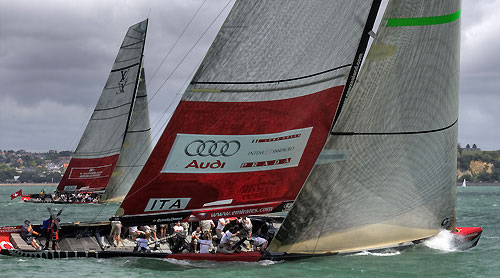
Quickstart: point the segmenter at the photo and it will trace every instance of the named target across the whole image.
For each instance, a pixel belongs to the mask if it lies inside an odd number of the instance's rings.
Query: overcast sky
[[[235,0],[140,0],[22,1],[0,0],[0,149],[24,149],[34,151],[45,151],[50,149],[71,150],[75,148],[99,97],[127,28],[150,16],[145,53],[146,77],[150,101],[150,110],[154,137],[161,132],[185,85],[200,62]],[[500,150],[500,93],[500,56],[497,52],[500,42],[500,19],[497,15],[500,11],[500,0],[463,0],[462,16],[461,72],[459,130],[459,141],[462,145],[475,143],[484,150]],[[202,4],[201,9],[176,46],[159,69],[160,64]],[[150,80],[158,68],[158,73]],[[189,51],[188,56],[180,63]]]

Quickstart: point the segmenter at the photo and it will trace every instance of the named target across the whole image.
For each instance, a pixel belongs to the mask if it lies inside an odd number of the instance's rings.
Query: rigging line
[[[159,65],[151,76],[147,82],[150,83],[152,79],[153,79],[160,69],[175,47],[185,33],[188,28],[194,20],[195,18],[198,14],[202,7],[205,3],[208,0],[204,0],[200,6],[199,5],[198,9],[192,17],[189,22],[184,28],[180,35],[164,57]]]
[[[307,75],[293,78],[283,79],[278,80],[262,81],[254,81],[244,82],[246,81],[238,82],[239,81],[234,82],[228,81],[230,82],[220,81],[222,82],[214,81],[216,82],[205,81],[191,82],[191,84],[222,84],[233,85],[240,84],[238,85],[245,84],[261,84],[278,83],[294,81],[308,78],[323,74],[341,69],[347,67],[351,66],[353,64],[347,64],[340,66],[336,67],[326,70],[312,74]]]
[[[186,54],[169,75],[167,77],[165,80],[155,92],[151,98],[150,97],[149,102],[153,101],[152,100],[166,83],[177,70],[184,61],[192,51],[198,44],[204,36],[206,34],[216,21],[222,14],[227,7],[228,7],[232,0],[229,0],[222,10],[219,13],[205,30],[195,43]]]
[[[178,103],[180,100],[179,101],[175,100],[179,97],[180,94],[182,98],[182,93],[186,88],[188,84],[195,72],[202,62],[203,59],[201,59],[198,64],[191,72],[186,79],[183,85],[182,85],[174,96],[173,100],[167,107],[162,114],[160,118],[156,123],[153,129],[154,131],[160,123],[163,118],[167,113],[170,108],[174,103]],[[162,134],[164,129],[158,129],[153,137],[153,140]],[[163,126],[163,123],[168,123],[173,114],[172,112],[169,117],[164,121],[162,123]],[[175,108],[174,111],[175,113]]]
[[[416,131],[396,132],[371,132],[373,133],[365,132],[331,132],[331,135],[346,136],[367,135],[404,135],[421,134],[432,133],[442,131],[450,128],[457,124],[458,120],[458,119],[451,124],[445,127],[437,129],[427,130]]]

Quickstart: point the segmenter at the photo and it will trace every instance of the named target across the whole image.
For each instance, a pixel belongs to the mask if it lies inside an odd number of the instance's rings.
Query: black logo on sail
[[[129,69],[125,69],[120,71],[121,75],[121,78],[119,82],[118,81],[119,93],[124,93],[124,89],[126,84],[127,84],[127,77]]]

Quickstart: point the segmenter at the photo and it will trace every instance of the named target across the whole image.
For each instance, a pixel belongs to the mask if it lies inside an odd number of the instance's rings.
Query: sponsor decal
[[[19,227],[6,227],[0,228],[0,233],[13,233],[20,232],[21,230],[21,226],[17,226]]]
[[[257,208],[253,208],[245,209],[247,208],[238,209],[230,211],[225,211],[211,212],[210,215],[211,218],[231,217],[242,216],[243,216],[255,214],[262,214],[269,213],[274,210],[274,206],[270,206],[268,207]]]
[[[129,70],[130,69],[120,70],[121,76],[121,78],[118,83],[119,91],[119,93],[124,93],[125,86],[127,85],[127,77]]]
[[[214,135],[192,134],[177,134],[176,138],[161,172],[166,173],[221,173],[258,171],[271,170],[298,166],[312,130],[312,126],[307,128],[297,129],[278,133],[268,134],[242,135]]]
[[[14,249],[14,247],[10,242],[6,241],[1,241],[0,244],[0,249]]]
[[[164,218],[154,219],[153,222],[160,223],[166,223],[179,222],[183,220],[185,218],[177,217],[172,217],[168,218]]]
[[[189,202],[191,198],[150,198],[148,204],[146,205],[145,212],[158,211],[162,211],[175,210],[184,209],[187,205]]]
[[[108,164],[108,165],[92,167],[75,167],[71,168],[69,176],[69,179],[90,179],[105,178],[110,176],[112,171],[112,165],[114,164]]]
[[[64,191],[74,191],[78,188],[77,187],[76,185],[71,185],[73,186],[66,186],[64,187]]]

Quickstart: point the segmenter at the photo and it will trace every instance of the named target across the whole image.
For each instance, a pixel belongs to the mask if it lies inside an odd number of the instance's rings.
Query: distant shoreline
[[[0,186],[56,186],[59,184],[55,183],[0,183]]]
[[[500,184],[498,181],[497,183],[493,182],[467,182],[467,187],[470,186],[500,186]],[[461,186],[463,184],[461,183],[457,183],[457,186]]]

